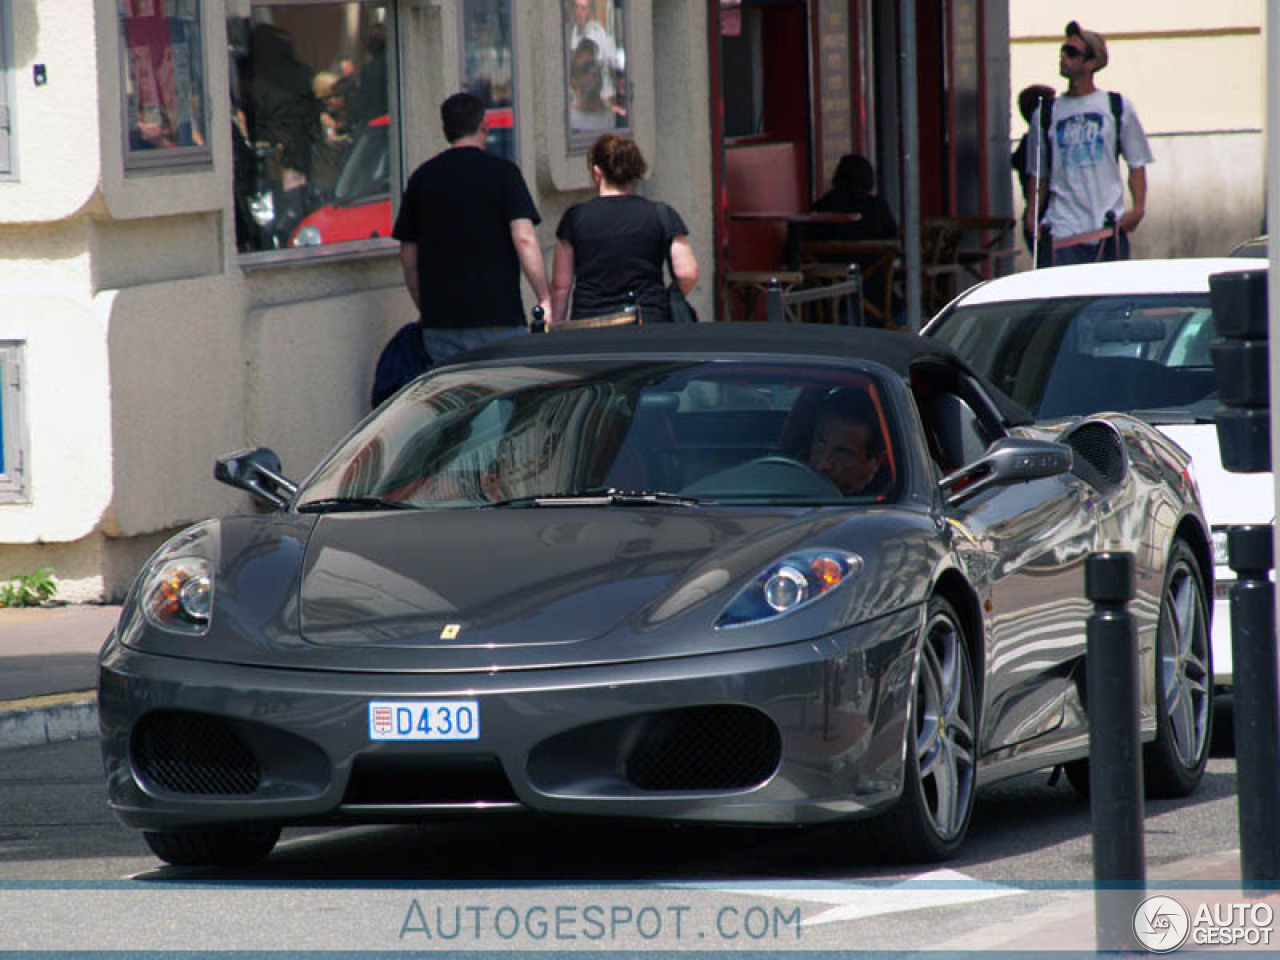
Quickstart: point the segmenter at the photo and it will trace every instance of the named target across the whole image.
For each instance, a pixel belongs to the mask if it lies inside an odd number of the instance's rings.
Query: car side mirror
[[[989,488],[1060,475],[1069,472],[1073,465],[1073,452],[1070,447],[1057,442],[1023,438],[1006,437],[996,441],[983,456],[940,479],[939,487],[950,506],[957,506]]]
[[[297,490],[297,485],[283,476],[280,460],[270,448],[254,448],[239,451],[216,461],[214,472],[215,479],[230,486],[243,490],[279,509],[284,507]]]

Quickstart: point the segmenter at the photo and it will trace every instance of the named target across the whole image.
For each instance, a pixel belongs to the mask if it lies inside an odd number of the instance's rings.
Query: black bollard
[[[1229,564],[1238,576],[1230,592],[1234,692],[1233,717],[1237,772],[1237,793],[1242,885],[1246,893],[1273,893],[1280,881],[1280,780],[1280,702],[1277,691],[1277,644],[1275,632],[1274,587],[1268,575],[1273,566],[1273,532],[1270,525],[1232,526],[1228,533]]]
[[[1127,607],[1134,594],[1133,555],[1128,553],[1095,553],[1086,558],[1085,593],[1095,606],[1087,622],[1086,680],[1090,739],[1089,768],[1095,892],[1096,946],[1099,951],[1141,951],[1133,931],[1133,917],[1145,894],[1142,776],[1139,722],[1139,673],[1135,626]]]

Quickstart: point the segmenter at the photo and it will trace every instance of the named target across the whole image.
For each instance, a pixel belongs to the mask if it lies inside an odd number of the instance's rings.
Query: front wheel
[[[965,633],[957,614],[946,600],[937,596],[930,601],[920,656],[920,666],[909,719],[907,753],[902,795],[895,806],[876,825],[885,844],[902,858],[917,862],[933,862],[951,857],[960,846],[967,832],[973,808],[976,785],[977,717],[975,688]]]
[[[1156,676],[1155,705],[1157,720],[1157,738],[1144,747],[1144,777],[1148,797],[1183,797],[1194,791],[1203,775],[1209,754],[1213,708],[1213,687],[1207,594],[1200,568],[1189,548],[1180,541],[1175,544],[1166,570],[1156,642]]]
[[[144,840],[155,855],[169,864],[181,866],[242,866],[256,863],[270,854],[280,836],[281,828],[273,824],[236,824],[206,827],[177,831],[144,831]]]

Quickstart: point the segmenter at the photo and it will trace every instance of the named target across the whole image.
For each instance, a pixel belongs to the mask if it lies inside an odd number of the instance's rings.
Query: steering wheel
[[[779,454],[774,454],[758,458],[743,465],[743,470],[750,470],[764,482],[772,482],[779,490],[799,496],[819,498],[843,498],[843,493],[833,481],[805,462]]]

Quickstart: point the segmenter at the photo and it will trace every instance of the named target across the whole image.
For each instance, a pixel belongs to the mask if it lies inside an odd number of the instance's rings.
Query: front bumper
[[[142,653],[110,640],[100,662],[99,710],[109,803],[124,825],[151,830],[170,830],[224,822],[339,823],[417,820],[461,813],[516,811],[774,825],[818,822],[873,813],[893,802],[902,787],[907,707],[922,611],[913,608],[818,639],[740,652],[608,666],[492,673],[428,674],[297,671],[216,663]],[[482,720],[482,740],[458,742],[372,742],[368,724],[369,700],[423,699],[477,699]]]

